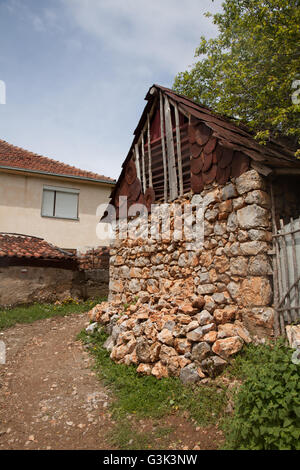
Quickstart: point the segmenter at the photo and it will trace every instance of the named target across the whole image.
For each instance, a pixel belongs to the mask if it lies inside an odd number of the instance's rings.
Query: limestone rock
[[[249,332],[242,326],[238,324],[228,323],[226,323],[222,325],[219,325],[218,330],[218,338],[220,339],[228,337],[238,336],[243,339],[246,343],[250,343],[251,342],[251,338]]]
[[[200,362],[208,356],[209,356],[211,352],[211,348],[208,343],[204,342],[200,342],[200,343],[195,344],[192,349],[192,357],[191,355],[192,360]]]
[[[262,254],[254,257],[250,259],[249,265],[249,269],[248,271],[250,275],[255,276],[267,276],[272,275],[272,270],[269,258],[266,254]]]
[[[202,331],[202,334],[205,335],[210,332],[216,330],[216,325],[213,321],[213,323],[208,324],[201,327]]]
[[[151,372],[157,379],[160,379],[164,377],[168,377],[168,371],[167,367],[162,364],[161,362],[157,362],[153,368]]]
[[[243,257],[238,257],[236,258],[232,258],[230,262],[230,271],[232,275],[245,276],[247,275],[248,271],[248,262],[247,258]]]
[[[212,323],[213,319],[213,317],[207,310],[203,310],[203,311],[197,314],[194,318],[196,318],[200,326],[206,325],[207,324]]]
[[[111,353],[111,359],[116,360],[114,361],[119,361],[129,354],[132,353],[135,348],[137,342],[133,339],[127,343],[122,344],[119,346],[114,346]]]
[[[214,344],[212,348],[212,350],[216,355],[227,357],[232,355],[236,353],[242,349],[243,345],[243,340],[238,336],[233,336],[235,337],[230,337],[223,339],[218,339]]]
[[[246,195],[245,202],[248,204],[256,204],[263,207],[268,208],[269,208],[271,204],[270,197],[265,191],[257,190],[255,190],[250,192]]]
[[[249,242],[241,243],[240,246],[241,254],[250,256],[255,255],[257,255],[261,253],[266,253],[268,249],[268,245],[266,242],[260,241],[251,241]]]
[[[203,295],[208,294],[212,294],[216,292],[216,288],[215,285],[211,284],[207,284],[203,285],[199,285],[197,288],[197,290],[198,294]]]
[[[137,369],[137,372],[144,375],[151,375],[152,370],[152,366],[148,364],[140,363]]]
[[[109,336],[105,342],[104,341],[103,348],[105,349],[110,352],[111,352],[115,344],[114,340],[113,340],[112,336]]]
[[[234,198],[237,196],[237,192],[235,187],[232,183],[228,183],[221,191],[221,199],[223,200],[227,200],[233,198]]]
[[[203,336],[203,341],[207,342],[208,343],[214,343],[216,340],[218,335],[217,331],[211,331],[207,333]]]
[[[272,291],[271,286],[269,280],[263,277],[252,277],[244,280],[241,287],[242,296],[241,301],[243,305],[248,307],[253,306],[266,306],[270,304],[272,299]]]
[[[188,339],[184,338],[176,338],[174,341],[174,347],[176,351],[180,354],[185,354],[191,351],[191,343]]]
[[[239,195],[242,195],[253,190],[260,190],[260,189],[264,190],[266,185],[264,180],[259,174],[256,170],[251,170],[244,173],[239,177],[236,180],[236,185],[237,191]]]
[[[98,329],[99,325],[97,322],[96,322],[89,324],[87,328],[86,327],[86,332],[89,334],[93,334]]]
[[[214,317],[215,321],[219,324],[226,323],[235,319],[235,316],[237,309],[235,306],[227,306],[223,309],[216,309],[214,312]]]
[[[204,372],[208,374],[211,378],[215,378],[218,375],[223,371],[227,364],[227,361],[223,359],[218,356],[211,356],[208,358],[204,359],[201,363],[201,367]]]
[[[289,342],[290,347],[296,349],[300,349],[300,325],[287,325],[286,328],[287,337]]]
[[[146,338],[142,336],[143,337],[141,337],[137,339],[136,352],[139,362],[146,363],[152,362],[151,361],[150,347],[149,343]]]
[[[244,229],[256,229],[260,227],[268,227],[269,223],[269,211],[255,204],[253,204],[240,209],[237,212],[237,220],[240,227]]]
[[[195,297],[192,303],[192,306],[193,308],[201,310],[204,306],[205,305],[205,301],[203,296],[197,296],[199,297]]]
[[[192,365],[191,364],[181,369],[180,374],[180,379],[184,385],[185,385],[198,382],[200,379],[200,377],[197,371],[194,367],[189,367]]]
[[[186,336],[188,340],[195,342],[197,342],[201,340],[203,336],[202,328],[200,327],[198,327],[198,328],[194,330],[187,333]]]
[[[178,355],[175,349],[166,345],[162,345],[160,350],[159,357],[160,361],[164,364],[168,364],[171,357],[175,356],[179,356]],[[157,358],[156,360],[158,360]]]
[[[174,339],[172,332],[169,329],[165,328],[158,334],[157,338],[159,341],[170,346],[173,345]]]

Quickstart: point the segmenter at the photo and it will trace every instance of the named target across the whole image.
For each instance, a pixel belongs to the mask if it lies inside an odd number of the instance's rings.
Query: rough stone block
[[[256,229],[260,227],[268,227],[269,223],[269,211],[255,204],[253,204],[240,209],[237,212],[237,220],[240,227],[244,229],[250,229],[254,228]]]
[[[251,170],[244,173],[239,177],[236,180],[236,186],[238,194],[241,195],[253,190],[264,190],[266,186],[266,184],[264,180],[256,170]]]
[[[241,297],[240,302],[245,306],[266,306],[270,304],[272,300],[272,291],[270,281],[264,277],[253,277],[245,279],[242,283],[241,288]]]

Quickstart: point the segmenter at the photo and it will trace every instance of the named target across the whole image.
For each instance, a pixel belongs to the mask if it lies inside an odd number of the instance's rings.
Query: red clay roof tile
[[[114,179],[88,171],[82,170],[77,168],[52,159],[31,152],[15,146],[6,142],[7,141],[0,140],[0,166],[2,166],[20,169],[37,171],[52,174],[94,179],[95,180],[101,180],[108,183],[115,183]]]
[[[0,233],[0,258],[7,257],[51,259],[74,259],[74,255],[59,248],[47,242],[41,238],[26,235],[16,234]]]

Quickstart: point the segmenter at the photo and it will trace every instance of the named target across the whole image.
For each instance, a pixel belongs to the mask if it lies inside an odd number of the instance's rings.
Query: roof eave
[[[109,186],[113,186],[117,183],[114,181],[109,181],[105,180],[86,177],[80,176],[53,173],[36,170],[31,170],[22,168],[0,165],[0,170],[7,170],[19,172],[24,173],[35,174],[54,177],[72,179],[85,181],[95,183],[99,183],[104,184]]]

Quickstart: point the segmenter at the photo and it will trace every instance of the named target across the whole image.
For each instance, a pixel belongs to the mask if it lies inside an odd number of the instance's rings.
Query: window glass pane
[[[44,190],[43,193],[42,213],[43,216],[53,216],[54,206],[54,191],[46,190]]]
[[[59,217],[68,218],[72,218],[76,219],[78,216],[77,210],[78,202],[78,195],[76,194],[60,192],[56,192],[55,217]]]

